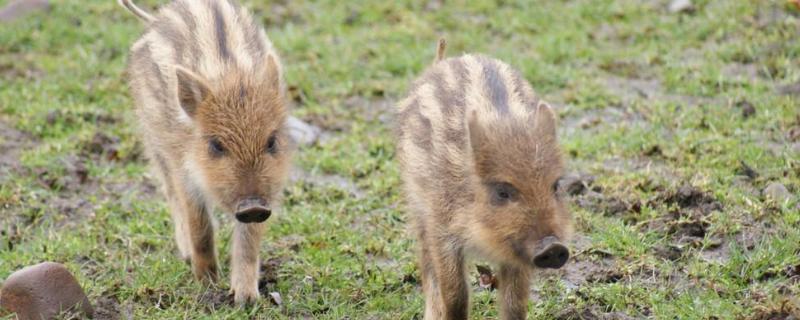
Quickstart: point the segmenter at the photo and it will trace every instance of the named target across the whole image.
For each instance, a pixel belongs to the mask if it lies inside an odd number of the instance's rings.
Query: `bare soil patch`
[[[31,148],[36,142],[34,137],[21,131],[17,130],[4,121],[0,120],[0,182],[2,182],[12,173],[19,173],[20,168],[19,159],[20,155],[23,150]]]
[[[290,173],[289,180],[293,182],[299,181],[305,184],[309,188],[321,187],[324,188],[336,188],[347,193],[352,197],[361,198],[365,197],[365,192],[359,188],[356,184],[349,179],[339,175],[323,174],[312,174],[296,167]]]

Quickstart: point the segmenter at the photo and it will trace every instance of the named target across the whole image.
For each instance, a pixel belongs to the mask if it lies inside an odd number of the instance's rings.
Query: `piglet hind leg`
[[[259,295],[258,286],[260,241],[265,227],[265,223],[244,223],[236,222],[233,232],[232,251],[232,256],[231,291],[234,295],[234,301],[238,304],[246,304],[254,302],[258,299]]]

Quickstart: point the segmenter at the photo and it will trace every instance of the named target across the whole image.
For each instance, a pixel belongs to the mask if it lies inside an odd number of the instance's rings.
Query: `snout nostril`
[[[546,249],[534,258],[534,263],[537,267],[544,268],[560,268],[565,264],[569,257],[569,251],[563,245],[557,244],[556,245],[552,245]]]
[[[238,212],[234,215],[239,222],[246,223],[258,223],[263,222],[269,218],[271,214],[271,210],[261,207],[253,207]]]

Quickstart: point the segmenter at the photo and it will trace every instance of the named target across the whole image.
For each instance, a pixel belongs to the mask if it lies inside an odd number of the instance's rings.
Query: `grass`
[[[630,317],[661,319],[764,319],[800,313],[800,206],[800,143],[792,133],[800,128],[797,94],[781,94],[782,88],[800,82],[800,42],[796,42],[800,13],[784,1],[696,1],[694,13],[668,13],[665,1],[489,1],[424,2],[242,1],[256,12],[282,56],[295,105],[293,114],[325,129],[328,138],[299,150],[294,163],[312,178],[289,184],[282,213],[270,220],[263,247],[265,291],[280,293],[283,303],[277,307],[266,297],[255,307],[241,309],[228,304],[226,277],[219,287],[206,288],[193,281],[189,268],[176,257],[169,215],[142,158],[123,71],[129,47],[144,27],[113,1],[91,2],[67,0],[54,2],[51,12],[32,15],[0,27],[0,142],[9,145],[0,178],[0,280],[24,266],[47,260],[65,263],[106,315],[139,318],[347,318],[420,319],[423,303],[417,279],[412,240],[407,233],[390,122],[393,104],[433,58],[436,38],[447,37],[450,54],[481,51],[518,67],[542,97],[556,105],[562,119],[561,140],[572,171],[595,177],[591,189],[571,196],[578,232],[574,258],[567,270],[542,276],[532,287],[530,318]],[[472,319],[496,318],[495,293],[478,289],[473,271]],[[795,197],[783,203],[764,198],[760,191],[773,182],[784,184]],[[231,226],[220,214],[220,261],[226,276]],[[692,190],[690,203],[680,203],[681,186]],[[752,179],[742,177],[743,162],[758,174]],[[348,183],[322,183],[320,177],[341,177]],[[755,115],[742,116],[744,101],[755,107]],[[161,1],[140,1],[149,9]]]

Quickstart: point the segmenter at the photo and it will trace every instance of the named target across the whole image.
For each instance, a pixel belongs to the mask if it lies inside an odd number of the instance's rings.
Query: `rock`
[[[764,197],[772,199],[778,202],[783,202],[791,198],[792,194],[788,190],[783,184],[776,182],[772,182],[764,189],[762,193]]]
[[[295,143],[303,145],[310,145],[317,141],[322,131],[320,128],[304,122],[301,120],[294,117],[289,117],[288,122],[289,129],[289,133],[290,137]]]
[[[279,292],[270,292],[269,295],[271,299],[270,299],[274,304],[279,306],[282,305],[282,298]]]
[[[0,9],[0,22],[9,22],[16,19],[21,17],[27,13],[39,10],[49,10],[50,5],[48,0],[17,0],[11,2],[7,4],[4,8]]]
[[[92,307],[83,290],[73,276],[61,263],[45,262],[33,266],[29,266],[15,272],[7,278],[0,292],[0,307],[15,313],[19,319],[53,319],[64,310],[82,311],[84,315],[90,316],[94,313]]]
[[[670,13],[675,13],[690,12],[694,11],[695,8],[691,1],[692,0],[673,0],[669,5],[668,9]]]

